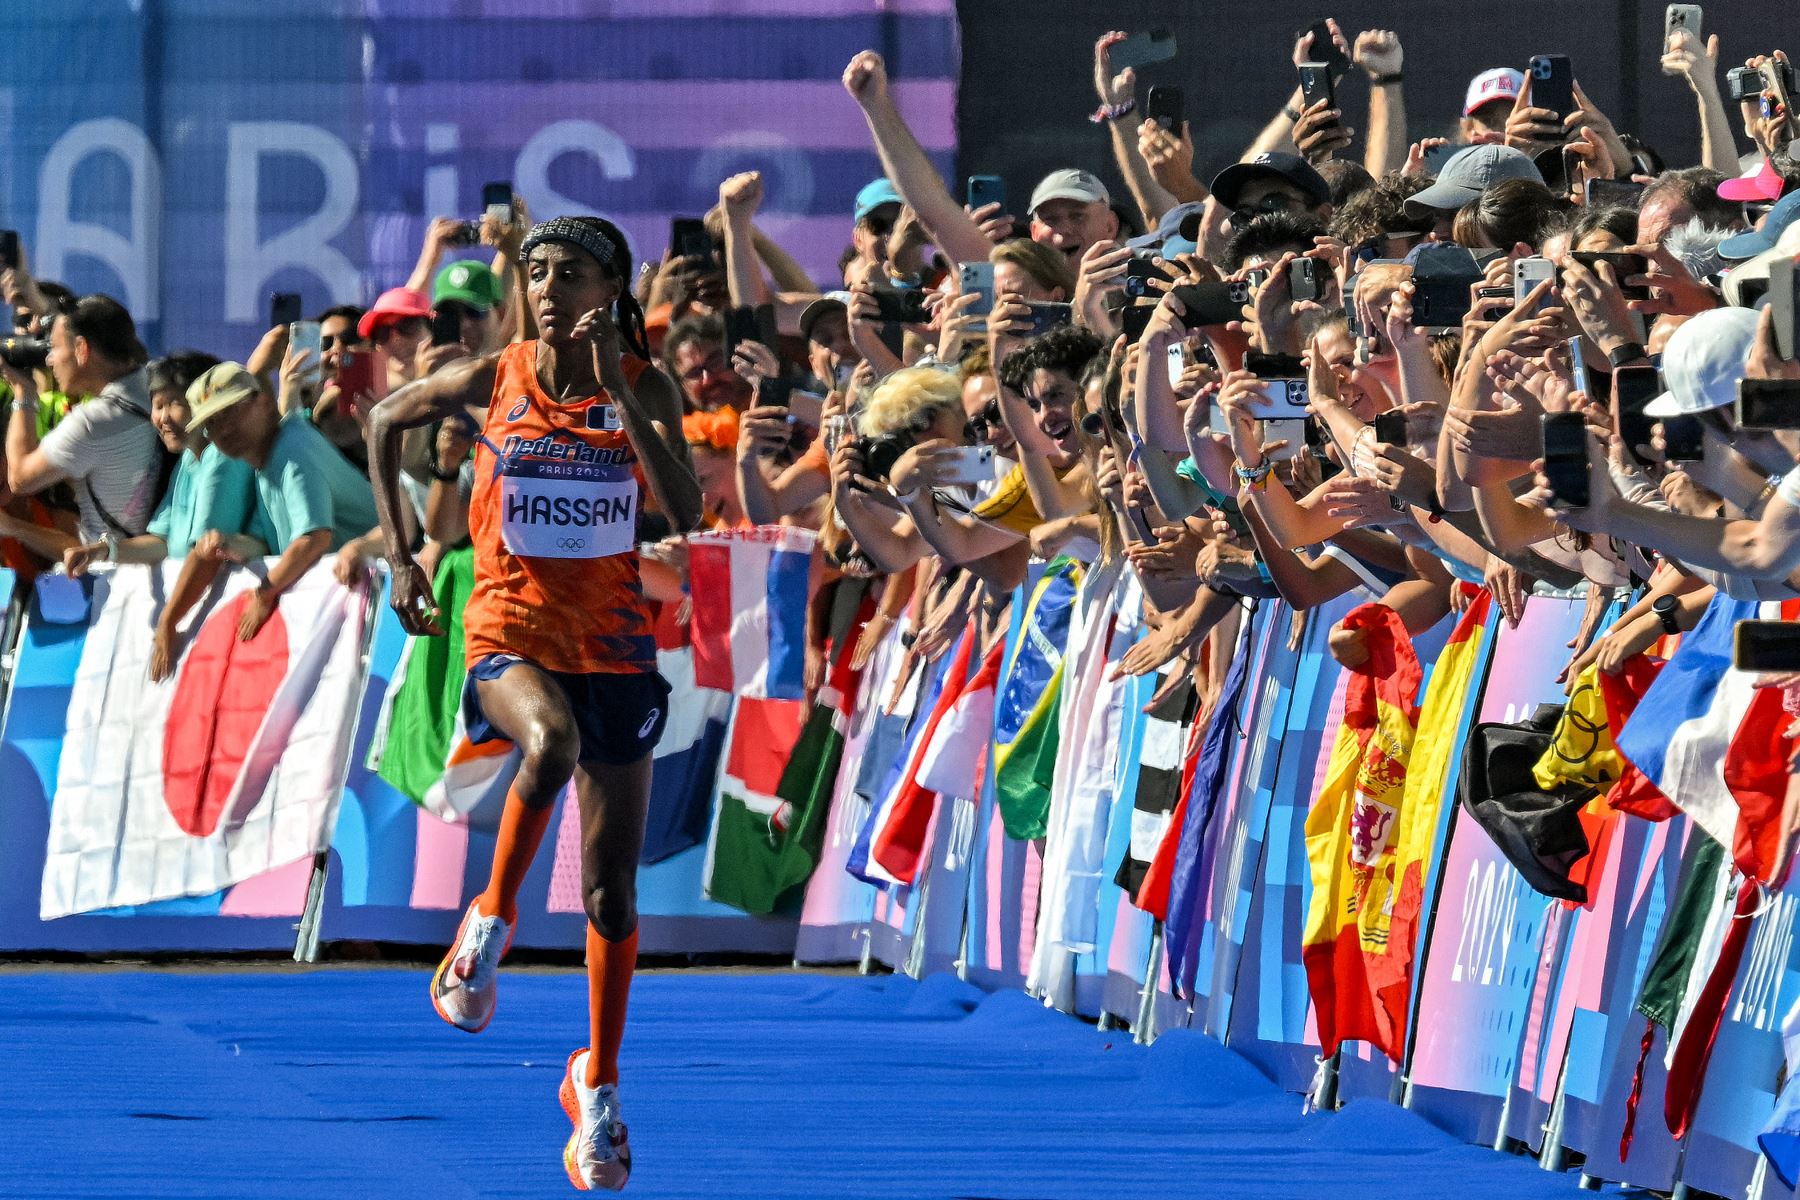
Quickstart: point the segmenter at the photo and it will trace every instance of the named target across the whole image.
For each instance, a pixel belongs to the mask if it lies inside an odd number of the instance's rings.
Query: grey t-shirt
[[[78,499],[80,535],[85,542],[98,542],[106,533],[121,533],[101,515],[101,508],[131,536],[144,533],[156,500],[158,437],[149,420],[150,405],[146,372],[141,368],[107,385],[98,395],[73,407],[39,444],[46,458],[72,481]]]

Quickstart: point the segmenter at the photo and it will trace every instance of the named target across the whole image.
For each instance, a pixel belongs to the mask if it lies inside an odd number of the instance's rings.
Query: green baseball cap
[[[434,282],[432,299],[434,306],[449,301],[454,301],[484,312],[496,307],[502,296],[501,282],[490,268],[478,261],[464,260],[449,264],[439,271]]]

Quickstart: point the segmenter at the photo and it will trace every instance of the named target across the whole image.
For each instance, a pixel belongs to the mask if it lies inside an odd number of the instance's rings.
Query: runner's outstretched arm
[[[401,435],[407,430],[451,418],[470,419],[470,410],[484,411],[491,398],[498,370],[499,354],[455,362],[436,373],[397,390],[371,411],[368,422],[367,441],[371,480],[380,526],[391,550],[392,584],[391,603],[407,632],[415,636],[440,636],[444,631],[424,613],[432,598],[430,582],[412,554],[401,519],[405,504],[400,487]]]
[[[616,402],[621,424],[641,464],[650,491],[662,513],[678,533],[690,531],[698,525],[704,515],[704,499],[681,428],[682,407],[673,383],[654,366],[641,373],[637,390],[625,379],[621,357],[622,339],[610,316],[602,310],[593,310],[576,323],[575,337],[592,340],[595,376]]]

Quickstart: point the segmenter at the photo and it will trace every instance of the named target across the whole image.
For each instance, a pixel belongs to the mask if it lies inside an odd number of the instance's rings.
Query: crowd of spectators
[[[1229,168],[1197,179],[1190,121],[1114,58],[1139,42],[1111,32],[1094,45],[1095,137],[1109,146],[1129,195],[1072,166],[1048,172],[1015,215],[984,176],[956,196],[906,125],[879,54],[857,53],[842,76],[885,171],[856,195],[836,278],[815,281],[758,221],[764,187],[755,172],[721,180],[717,205],[652,251],[636,286],[652,353],[680,392],[709,527],[792,523],[818,529],[829,576],[876,579],[881,598],[873,633],[908,620],[915,654],[941,655],[966,628],[996,638],[1032,559],[1127,560],[1143,584],[1149,633],[1124,660],[1134,674],[1189,663],[1202,696],[1216,699],[1243,597],[1279,597],[1300,613],[1352,591],[1383,600],[1419,633],[1485,585],[1513,623],[1535,589],[1586,593],[1588,618],[1566,673],[1594,662],[1609,672],[1698,620],[1713,596],[1800,598],[1800,376],[1792,290],[1800,222],[1793,70],[1779,51],[1725,73],[1717,40],[1672,28],[1660,66],[1691,89],[1704,133],[1697,147],[1619,129],[1556,55],[1479,72],[1460,110],[1429,120],[1452,137],[1414,137],[1404,100],[1404,47],[1394,31],[1343,32],[1332,21],[1294,43],[1294,94]],[[223,563],[274,559],[242,625],[249,638],[296,579],[329,554],[348,583],[385,553],[367,479],[366,414],[389,392],[532,333],[517,256],[530,216],[516,199],[510,216],[432,220],[413,276],[374,300],[273,327],[240,365],[187,349],[151,359],[122,305],[33,278],[24,250],[0,278],[16,331],[0,358],[7,410],[0,548],[21,573],[185,559],[159,631],[158,673],[180,656],[180,620]],[[428,572],[466,536],[473,431],[453,420],[414,435],[404,455],[411,535]],[[649,511],[640,527],[656,598],[680,600],[685,532]],[[1352,73],[1367,78],[1368,114],[1354,129],[1335,86]],[[1347,665],[1360,661],[1359,634],[1338,630],[1331,649]],[[480,257],[446,258],[476,240]]]

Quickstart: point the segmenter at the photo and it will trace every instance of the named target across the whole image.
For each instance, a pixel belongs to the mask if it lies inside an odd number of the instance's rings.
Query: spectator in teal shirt
[[[249,557],[263,554],[264,543],[248,535],[255,494],[253,472],[246,463],[229,458],[198,435],[191,434],[187,388],[220,360],[199,351],[180,351],[152,362],[147,369],[152,422],[164,447],[177,458],[160,501],[142,536],[107,539],[70,548],[63,557],[68,573],[78,577],[97,562],[156,563],[167,557],[186,558],[202,534],[211,529],[229,537],[235,547]]]
[[[275,612],[280,597],[328,553],[368,530],[377,521],[370,484],[299,410],[282,419],[276,400],[244,366],[228,362],[210,368],[187,391],[192,411],[190,430],[204,428],[213,446],[229,458],[247,465],[253,473],[255,500],[248,528],[277,559],[247,600],[239,622],[239,639],[250,642]],[[250,556],[220,531],[209,530],[199,539],[161,615],[151,665],[151,679],[160,679],[172,672],[177,656],[178,624],[212,582],[223,563],[244,563]]]

